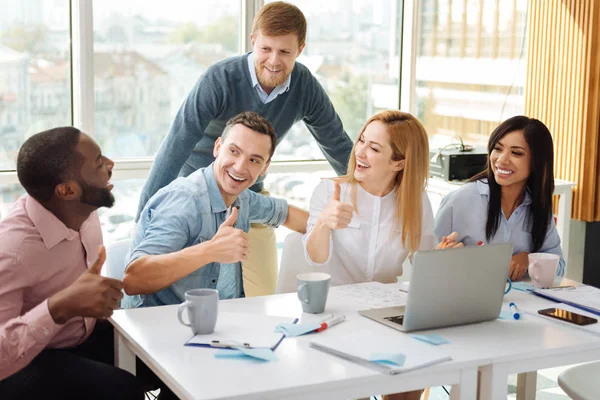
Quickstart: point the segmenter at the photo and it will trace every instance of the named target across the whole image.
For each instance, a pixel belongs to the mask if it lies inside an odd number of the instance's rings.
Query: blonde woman
[[[432,208],[425,189],[429,171],[429,151],[427,134],[421,123],[410,114],[394,110],[388,110],[376,114],[367,121],[354,144],[348,164],[348,174],[338,178],[322,181],[312,194],[307,231],[303,238],[307,263],[330,272],[332,285],[336,285],[375,281],[385,283],[396,282],[397,276],[402,275],[402,263],[417,250],[433,249],[436,241]],[[456,233],[444,237],[436,247],[463,246],[455,241]],[[419,399],[421,391],[390,395],[388,399]]]

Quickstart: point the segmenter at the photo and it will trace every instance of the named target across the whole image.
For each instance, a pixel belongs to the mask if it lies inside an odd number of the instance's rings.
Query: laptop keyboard
[[[396,316],[386,317],[384,319],[397,324],[399,325],[403,325],[403,323],[404,315],[400,315]]]

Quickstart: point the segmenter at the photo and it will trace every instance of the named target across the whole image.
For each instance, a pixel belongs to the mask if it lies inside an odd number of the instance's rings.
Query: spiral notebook
[[[316,349],[346,360],[378,371],[385,374],[393,375],[452,360],[450,356],[446,354],[439,348],[412,338],[408,335],[394,331],[388,332],[379,331],[375,334],[369,329],[346,334],[342,337],[331,335],[311,341],[310,346]],[[404,361],[402,365],[396,365],[392,363],[371,360],[386,358],[392,359],[401,354]]]

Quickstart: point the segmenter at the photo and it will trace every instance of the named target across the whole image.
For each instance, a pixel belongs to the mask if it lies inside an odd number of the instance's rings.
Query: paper
[[[410,336],[416,339],[430,344],[437,345],[446,344],[450,342],[439,334],[411,334]]]
[[[526,282],[512,282],[512,288],[513,290],[524,291],[530,291],[535,289],[535,287],[530,284]]]
[[[309,343],[311,347],[327,353],[386,374],[396,374],[450,360],[452,358],[437,348],[421,342],[405,334],[390,330],[380,331],[374,334],[372,330],[360,330],[341,336],[315,336],[314,340]],[[390,356],[399,354],[405,355],[405,359],[403,365],[395,365],[391,363],[381,363],[372,361],[373,355],[386,355],[382,358],[390,358]]]
[[[280,333],[274,332],[275,325],[286,323],[293,323],[294,319],[290,318],[264,315],[260,314],[238,313],[220,312],[218,316],[215,331],[211,334],[193,336],[186,344],[190,346],[210,346],[214,340],[224,344],[242,345],[246,343],[253,348],[272,348],[276,347],[284,336]]]
[[[214,355],[215,358],[250,358],[262,361],[277,361],[278,359],[273,350],[269,349],[261,348],[256,349],[241,349],[221,350],[217,351]]]
[[[600,289],[594,287],[592,286],[585,285],[572,289],[537,289],[534,293],[543,295],[544,296],[555,300],[561,302],[574,305],[580,305],[596,312],[600,313]]]
[[[406,289],[397,285],[387,285],[377,282],[369,282],[364,283],[330,287],[330,292],[335,293],[336,297],[363,308],[381,308],[395,306],[402,306],[406,305],[407,295]]]
[[[289,337],[293,337],[303,335],[312,332],[321,327],[321,323],[306,323],[304,324],[280,324],[275,327],[275,332],[281,333]]]
[[[514,319],[512,311],[508,310],[502,310],[499,315],[498,317],[499,319],[512,320]]]

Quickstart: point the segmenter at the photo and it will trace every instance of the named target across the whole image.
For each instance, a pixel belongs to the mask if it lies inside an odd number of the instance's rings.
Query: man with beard
[[[41,132],[29,138],[20,149],[17,161],[18,178],[27,193],[17,201],[10,213],[0,224],[0,358],[0,398],[29,399],[55,398],[68,399],[144,399],[144,390],[137,378],[126,371],[114,367],[113,337],[112,328],[106,320],[119,305],[122,295],[123,282],[100,276],[105,257],[99,220],[96,210],[100,207],[111,207],[114,203],[110,179],[114,163],[101,154],[99,146],[87,135],[72,127],[63,127]]]
[[[342,123],[327,95],[316,79],[306,67],[295,61],[304,49],[307,25],[305,17],[297,7],[277,0],[262,7],[255,17],[251,36],[252,52],[244,55],[225,59],[209,67],[185,100],[157,154],[148,178],[140,198],[136,221],[148,201],[158,190],[167,185],[178,176],[187,176],[198,169],[206,167],[214,160],[213,149],[216,140],[222,133],[226,122],[239,113],[246,111],[254,111],[271,122],[277,134],[278,143],[296,122],[303,121],[319,145],[328,161],[338,175],[345,174],[348,160],[353,144],[343,128]],[[244,284],[248,296],[274,294],[277,278],[277,261],[274,231],[259,224],[253,224],[248,236],[251,253],[243,265]],[[265,194],[261,176],[251,190]]]

